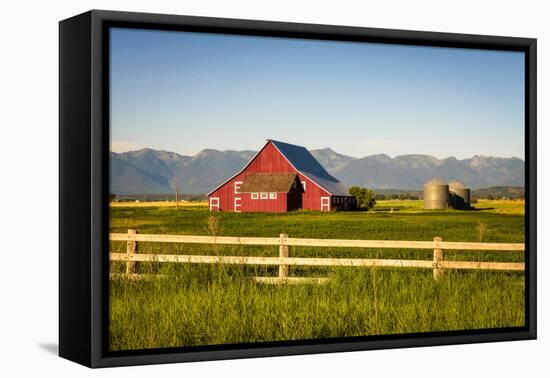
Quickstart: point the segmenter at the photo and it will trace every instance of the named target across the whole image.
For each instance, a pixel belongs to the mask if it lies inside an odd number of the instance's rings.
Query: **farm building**
[[[439,178],[435,177],[424,184],[424,191],[423,195],[424,199],[424,209],[444,209],[448,208],[448,204],[449,188],[448,184]]]
[[[208,194],[208,198],[210,211],[263,212],[284,212],[300,209],[326,211],[355,209],[357,206],[355,197],[349,195],[347,188],[327,172],[306,148],[269,139],[256,155],[248,162],[244,168],[214,189]]]
[[[462,209],[462,210],[470,208],[470,189],[465,187],[461,182],[454,180],[449,185],[449,205],[455,209]]]

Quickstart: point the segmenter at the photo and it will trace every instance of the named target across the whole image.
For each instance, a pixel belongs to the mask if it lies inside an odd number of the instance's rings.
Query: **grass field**
[[[447,271],[443,280],[433,281],[431,270],[366,268],[291,268],[291,276],[332,278],[327,284],[274,286],[255,283],[251,276],[276,276],[277,267],[140,263],[139,273],[163,273],[162,278],[139,281],[116,279],[110,282],[110,349],[119,350],[225,344],[387,334],[520,326],[524,324],[524,273],[476,271]],[[111,232],[125,232],[131,228],[143,233],[246,236],[277,236],[283,232],[292,237],[406,240],[432,240],[436,235],[447,241],[524,242],[524,203],[520,201],[480,201],[474,211],[423,211],[421,201],[379,201],[374,211],[325,213],[301,211],[286,214],[210,213],[204,203],[186,203],[176,208],[174,203],[120,203],[111,207]],[[278,256],[278,247],[185,245],[139,242],[139,251],[151,253]],[[341,257],[431,259],[433,251],[295,247],[291,251],[292,257]],[[470,252],[450,251],[445,253],[445,260],[523,261],[523,254],[515,252]],[[111,242],[111,252],[125,252],[125,242]],[[123,263],[112,263],[112,272],[123,271]]]

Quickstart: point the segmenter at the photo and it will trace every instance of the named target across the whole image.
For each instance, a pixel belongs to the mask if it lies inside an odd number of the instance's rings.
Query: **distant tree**
[[[384,200],[386,199],[386,195],[382,194],[380,194],[376,193],[375,196],[375,200]]]
[[[375,194],[374,192],[365,188],[360,187],[356,186],[352,186],[349,190],[350,195],[352,195],[356,198],[358,207],[361,209],[367,210],[372,209],[376,205]]]
[[[419,197],[410,193],[406,193],[398,195],[398,199],[403,200],[418,200],[419,198]]]

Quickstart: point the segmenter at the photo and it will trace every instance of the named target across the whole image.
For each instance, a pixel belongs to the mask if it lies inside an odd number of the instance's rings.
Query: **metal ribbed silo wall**
[[[451,205],[456,209],[470,209],[470,189],[466,188],[454,188],[450,190]]]
[[[445,209],[448,207],[449,185],[425,185],[424,188],[424,209]]]

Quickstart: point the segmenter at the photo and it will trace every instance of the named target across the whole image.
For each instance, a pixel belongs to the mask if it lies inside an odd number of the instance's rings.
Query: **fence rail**
[[[492,251],[524,251],[525,247],[523,243],[488,243],[466,242],[420,241],[367,240],[322,239],[292,238],[283,236],[279,237],[247,237],[213,236],[177,235],[149,234],[114,233],[110,234],[110,241],[130,241],[176,243],[232,245],[271,245],[323,247],[380,248],[405,249],[434,249]]]
[[[126,261],[126,274],[134,274],[136,262],[219,264],[248,265],[272,265],[279,266],[279,277],[256,277],[258,281],[271,282],[276,279],[283,280],[295,279],[299,277],[289,277],[289,266],[375,267],[424,268],[433,270],[434,280],[442,277],[445,269],[468,269],[525,271],[525,263],[465,261],[444,261],[444,250],[485,251],[507,251],[524,252],[525,248],[524,243],[487,243],[465,242],[445,242],[439,237],[435,237],[433,241],[352,240],[293,238],[281,233],[278,238],[270,237],[245,237],[145,234],[140,234],[135,230],[128,230],[128,233],[110,233],[110,241],[127,241],[127,253],[110,253],[110,261]],[[279,246],[279,257],[233,256],[172,255],[164,254],[138,253],[138,242],[151,242],[224,245],[262,245]],[[433,260],[372,259],[352,258],[320,258],[290,257],[290,246],[368,248],[409,249],[433,249]]]

